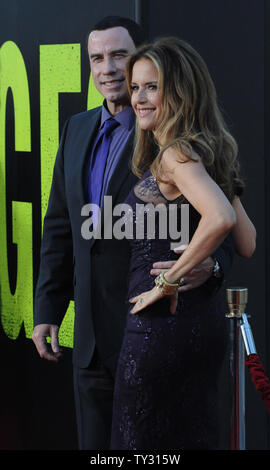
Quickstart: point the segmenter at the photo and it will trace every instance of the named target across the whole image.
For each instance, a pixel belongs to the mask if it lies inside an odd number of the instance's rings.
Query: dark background
[[[269,92],[265,86],[267,82],[269,61],[266,47],[270,14],[269,2],[249,0],[144,0],[117,0],[113,2],[102,0],[60,0],[55,1],[19,0],[2,0],[0,19],[0,45],[10,39],[17,44],[23,55],[26,66],[30,91],[32,136],[32,151],[29,159],[19,159],[14,151],[13,106],[11,93],[7,98],[7,203],[9,207],[12,200],[31,201],[33,205],[34,276],[36,281],[39,259],[41,217],[40,213],[40,173],[39,62],[39,45],[44,44],[81,43],[82,51],[82,93],[63,93],[59,100],[59,126],[61,131],[65,119],[70,115],[86,109],[89,72],[85,43],[87,33],[98,19],[109,14],[117,14],[139,20],[147,31],[150,39],[162,35],[177,35],[192,44],[201,54],[207,63],[216,85],[220,104],[225,114],[229,126],[239,145],[240,160],[247,185],[243,199],[244,204],[257,229],[257,250],[251,260],[235,259],[234,266],[226,286],[240,285],[249,288],[248,312],[257,349],[266,370],[270,376],[269,333],[269,279],[268,275],[269,253],[267,241],[269,237],[269,164],[265,156],[268,152],[267,132]],[[56,365],[40,359],[31,340],[25,338],[23,329],[17,341],[9,339],[0,327],[0,364],[1,376],[0,399],[0,449],[18,450],[23,449],[76,449],[77,445],[72,380],[72,349],[65,348],[62,360]],[[270,450],[270,435],[269,420],[263,402],[246,373],[246,449]],[[221,448],[229,449],[230,409],[228,375],[228,361],[226,361],[220,382],[221,396],[220,410],[222,421]],[[13,259],[13,246],[8,246],[11,271],[11,285],[14,277],[15,263]],[[18,174],[22,176],[24,184],[18,184]],[[8,220],[8,234],[12,230]]]

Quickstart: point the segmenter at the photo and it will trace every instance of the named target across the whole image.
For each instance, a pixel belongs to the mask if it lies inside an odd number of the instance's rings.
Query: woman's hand
[[[156,286],[154,288],[149,291],[144,292],[137,296],[129,300],[129,302],[135,304],[133,308],[130,313],[135,314],[142,310],[149,305],[153,304],[154,303],[164,297],[164,295],[161,290],[161,289]],[[170,312],[171,314],[175,314],[178,298],[178,293],[177,290],[174,294],[167,296],[170,297]]]

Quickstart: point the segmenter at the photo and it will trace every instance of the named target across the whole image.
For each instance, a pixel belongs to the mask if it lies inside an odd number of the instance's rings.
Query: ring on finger
[[[179,286],[183,286],[185,283],[185,278],[183,277],[181,277],[179,281]]]

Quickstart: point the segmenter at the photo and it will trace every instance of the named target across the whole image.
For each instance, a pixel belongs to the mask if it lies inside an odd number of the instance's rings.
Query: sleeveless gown
[[[176,313],[172,315],[169,310],[169,298],[165,297],[134,315],[129,312],[133,306],[128,299],[153,288],[155,277],[150,274],[153,262],[178,258],[171,249],[171,237],[159,238],[159,216],[155,215],[155,238],[150,239],[145,222],[143,236],[130,238],[131,255],[127,301],[127,321],[116,373],[111,442],[110,448],[116,450],[145,450],[214,449],[218,448],[217,381],[225,354],[227,337],[225,313],[221,292],[211,292],[204,286],[179,294]],[[127,222],[132,223],[134,230],[138,223],[138,211],[136,217],[136,206],[144,204],[163,205],[168,213],[172,204],[176,204],[178,223],[181,217],[181,205],[189,203],[183,195],[172,201],[167,200],[161,193],[156,179],[148,171],[131,192],[126,201],[130,208],[126,215]],[[190,240],[199,222],[200,214],[189,204],[189,235]]]

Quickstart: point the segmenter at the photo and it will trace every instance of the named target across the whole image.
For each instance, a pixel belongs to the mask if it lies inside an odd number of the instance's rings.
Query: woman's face
[[[132,90],[131,103],[138,120],[139,125],[142,129],[155,131],[157,127],[158,119],[161,113],[161,107],[162,101],[161,92],[158,85],[158,72],[154,64],[150,59],[143,58],[134,63],[132,72],[131,89]]]

